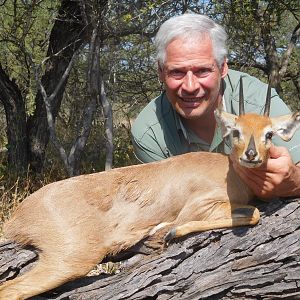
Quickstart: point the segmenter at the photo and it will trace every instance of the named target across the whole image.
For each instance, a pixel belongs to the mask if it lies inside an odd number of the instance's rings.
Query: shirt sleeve
[[[162,113],[163,105],[166,105],[167,107],[166,111],[168,112],[169,102],[160,95],[160,96],[154,99],[150,102],[143,109],[138,115],[133,124],[131,130],[132,141],[134,153],[136,157],[140,162],[145,163],[162,160],[171,156],[168,148],[167,147],[165,139],[169,134],[167,131],[162,129],[162,123],[166,124],[169,119]],[[176,130],[175,126],[172,126],[172,121],[170,126]]]
[[[140,162],[145,163],[157,161],[167,158],[165,154],[160,148],[156,141],[154,140],[150,137],[145,137],[145,135],[143,140],[141,140],[137,139],[133,134],[132,136],[132,141],[133,145],[134,153],[136,157]],[[146,139],[148,141],[142,141]]]

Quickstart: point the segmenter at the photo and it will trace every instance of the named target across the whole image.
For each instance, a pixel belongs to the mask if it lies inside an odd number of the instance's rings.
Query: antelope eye
[[[265,136],[265,139],[268,140],[272,139],[273,135],[273,132],[267,132]]]
[[[240,134],[239,130],[235,129],[232,131],[232,134],[233,138],[240,138]]]

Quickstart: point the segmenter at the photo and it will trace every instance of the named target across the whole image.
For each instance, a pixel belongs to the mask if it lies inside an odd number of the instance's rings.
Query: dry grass
[[[28,174],[26,177],[20,178],[4,178],[4,176],[0,177],[0,242],[3,238],[2,228],[5,221],[9,219],[12,213],[22,201],[32,193],[47,183],[44,178],[43,181],[36,179],[32,179]]]
[[[2,230],[3,225],[5,221],[9,219],[12,213],[16,208],[24,199],[37,190],[46,184],[66,178],[66,174],[59,164],[51,162],[48,167],[45,167],[43,173],[39,174],[28,171],[21,178],[17,177],[12,174],[0,175],[0,240],[3,235]]]
[[[22,181],[22,185],[19,179],[16,179],[13,183],[9,180],[4,183],[3,178],[0,178],[0,189],[1,193],[0,200],[0,240],[2,236],[2,230],[3,224],[11,215],[21,201],[23,200],[31,193],[32,183],[28,178]]]

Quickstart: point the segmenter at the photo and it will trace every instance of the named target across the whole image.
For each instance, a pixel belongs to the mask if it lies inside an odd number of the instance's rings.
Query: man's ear
[[[227,59],[225,56],[224,61],[224,62],[221,67],[221,78],[227,77],[226,76],[228,73],[228,68]]]
[[[292,138],[296,131],[300,126],[300,112],[295,112],[297,113],[277,117],[271,118],[272,126],[274,133],[278,135],[279,137],[285,141],[289,141]]]
[[[163,82],[164,82],[164,78],[163,67],[159,64],[161,63],[157,62],[158,68],[158,76],[160,81]]]
[[[217,122],[221,128],[222,133],[223,137],[224,138],[230,134],[236,123],[237,116],[226,112],[221,109],[221,107],[219,107],[214,111],[215,117]]]

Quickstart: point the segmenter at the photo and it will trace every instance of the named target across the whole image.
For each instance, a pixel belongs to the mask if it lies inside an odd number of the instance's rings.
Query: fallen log
[[[252,227],[242,227],[230,229],[208,231],[191,235],[174,241],[161,253],[147,249],[147,240],[138,246],[139,252],[144,246],[148,255],[130,254],[131,258],[121,264],[120,273],[113,275],[103,274],[85,277],[66,284],[54,290],[32,299],[99,299],[103,300],[134,299],[238,299],[300,299],[300,199],[281,199],[268,203],[257,203],[262,215],[259,225]],[[37,255],[33,248],[23,249],[13,243],[8,242],[0,245],[0,282],[12,278],[25,271],[33,265]],[[127,250],[124,257],[130,257]]]

